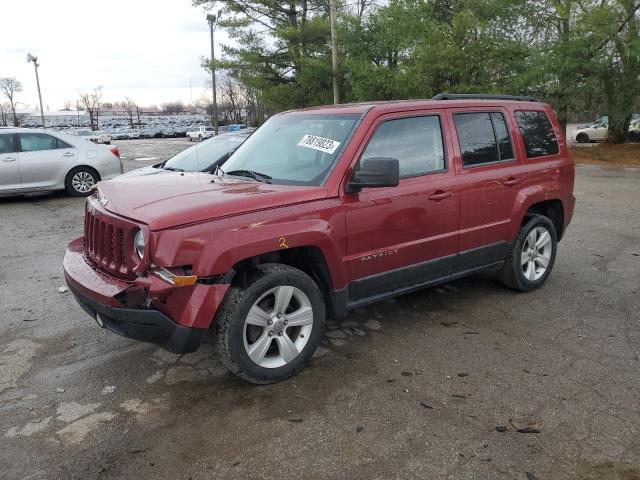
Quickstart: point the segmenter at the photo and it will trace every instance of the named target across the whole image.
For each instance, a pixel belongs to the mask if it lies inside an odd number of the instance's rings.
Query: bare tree
[[[135,103],[131,98],[127,97],[126,96],[124,102],[121,103],[128,114],[131,128],[134,128],[133,115],[137,108],[137,107]],[[138,117],[138,127],[139,125],[139,115]]]
[[[375,0],[356,0],[354,4],[354,6],[356,10],[356,14],[361,20],[364,15],[367,9],[369,9],[375,2]]]
[[[92,130],[97,130],[98,126],[97,124],[100,104],[100,101],[102,97],[102,86],[97,86],[99,87],[94,88],[93,92],[79,92],[79,102],[85,109],[89,113],[90,125]],[[94,118],[95,120],[95,127],[94,124]]]
[[[23,88],[21,82],[13,77],[4,77],[0,79],[0,92],[8,99],[13,118],[13,122],[14,126],[19,126],[19,120],[16,114],[16,108],[15,110],[16,102],[15,97],[16,93],[22,92]]]
[[[8,122],[9,114],[11,110],[10,105],[9,103],[0,103],[0,125],[3,126],[8,126]]]
[[[182,112],[184,107],[183,104],[184,103],[180,100],[175,100],[177,101],[169,102],[165,103],[161,105],[161,108],[164,113],[170,114],[174,114]]]

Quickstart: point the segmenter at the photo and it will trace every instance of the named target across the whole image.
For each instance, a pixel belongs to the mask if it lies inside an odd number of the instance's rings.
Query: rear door
[[[69,144],[51,135],[43,133],[19,133],[18,137],[19,149],[19,165],[23,188],[45,188],[54,186],[60,183],[68,169],[76,160],[78,153],[77,149]]]
[[[377,157],[389,157],[399,159],[401,180],[397,187],[367,188],[356,194],[342,194],[346,212],[347,246],[347,264],[352,280],[349,294],[352,301],[409,288],[446,275],[453,269],[457,249],[459,210],[459,189],[453,166],[450,165],[451,149],[445,133],[446,120],[439,111],[423,111],[399,114],[390,114],[380,117],[369,130],[367,143],[361,146],[356,156],[360,161]]]
[[[18,162],[18,157],[16,141],[16,135],[12,133],[4,134],[0,134],[0,191],[9,191],[22,188]]]
[[[507,110],[499,107],[451,109],[449,113],[455,136],[454,147],[456,151],[456,167],[461,187],[461,195],[460,235],[459,244],[460,253],[455,271],[466,271],[502,260],[506,255],[512,238],[511,217],[515,201],[526,174],[523,165],[521,156],[515,147],[516,127]]]

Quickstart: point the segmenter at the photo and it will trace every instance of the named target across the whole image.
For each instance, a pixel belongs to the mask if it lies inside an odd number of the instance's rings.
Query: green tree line
[[[392,0],[375,2],[368,0],[337,0],[339,14],[337,32],[340,61],[338,74],[344,102],[416,98],[428,98],[437,93],[495,93],[532,95],[551,103],[563,125],[577,112],[603,113],[609,116],[609,141],[616,144],[626,141],[631,116],[640,102],[640,0]],[[223,47],[223,56],[215,65],[256,93],[261,103],[274,110],[280,110],[332,103],[332,83],[329,12],[328,0],[255,1],[243,0],[193,0],[194,4],[222,8],[221,25],[235,42]]]

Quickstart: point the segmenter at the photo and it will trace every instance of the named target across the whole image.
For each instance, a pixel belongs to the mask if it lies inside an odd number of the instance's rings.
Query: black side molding
[[[460,100],[475,99],[498,100],[529,101],[527,102],[538,102],[537,98],[530,96],[515,96],[511,95],[489,94],[455,94],[441,93],[432,97],[432,100]]]

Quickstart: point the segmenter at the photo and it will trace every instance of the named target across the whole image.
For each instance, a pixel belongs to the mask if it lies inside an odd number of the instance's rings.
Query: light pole
[[[220,15],[220,11],[216,14],[207,14],[206,18],[209,24],[210,30],[211,54],[211,61],[212,83],[213,107],[213,115],[214,131],[215,135],[218,135],[218,115],[217,106],[216,83],[216,78],[214,60],[215,60],[214,51],[214,31],[217,25]]]
[[[334,100],[334,104],[340,104],[340,89],[338,75],[338,52],[336,30],[336,4],[335,0],[329,0],[330,14],[330,34],[332,54],[332,79]]]
[[[34,56],[28,52],[27,57],[27,63],[33,63],[35,71],[39,100],[41,115],[42,127],[45,128],[45,122],[44,115],[43,106],[40,87],[39,81],[38,70],[39,65],[37,61],[37,57]]]

